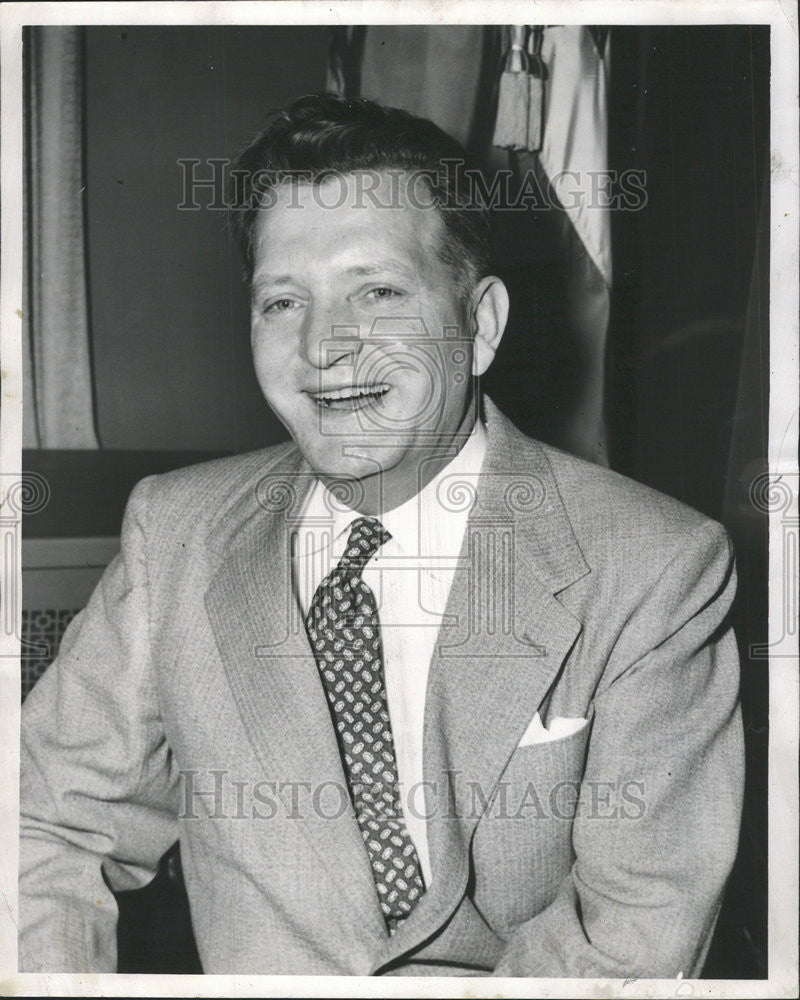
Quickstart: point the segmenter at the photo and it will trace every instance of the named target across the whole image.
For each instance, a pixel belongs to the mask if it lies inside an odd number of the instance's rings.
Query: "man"
[[[736,645],[725,620],[736,588],[730,547],[723,529],[672,499],[522,436],[477,389],[503,333],[509,304],[505,288],[489,271],[487,214],[473,197],[467,172],[450,170],[461,149],[432,124],[370,103],[326,97],[305,98],[277,116],[237,163],[238,204],[234,216],[252,286],[252,348],[258,383],[295,443],[144,480],[132,493],[122,531],[122,550],[65,637],[58,658],[24,705],[22,778],[21,968],[113,972],[116,958],[116,890],[144,885],[166,849],[179,838],[194,929],[206,973],[672,977],[699,974],[736,846],[743,784]]]

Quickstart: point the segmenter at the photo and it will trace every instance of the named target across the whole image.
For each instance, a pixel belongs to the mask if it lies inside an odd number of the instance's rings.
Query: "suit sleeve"
[[[115,972],[117,908],[111,889],[139,888],[154,876],[159,858],[177,838],[177,794],[172,759],[161,726],[151,662],[148,597],[143,524],[148,480],[134,489],[123,522],[120,553],[110,564],[86,607],[70,624],[58,656],[26,700],[22,718],[21,763],[20,904],[19,970],[24,971],[65,972]]]
[[[726,619],[736,588],[731,544],[721,526],[707,521],[679,549],[622,628],[596,695],[594,718],[573,831],[574,863],[550,907],[515,930],[493,974],[498,976],[579,977],[687,977],[699,975],[737,847],[743,788],[743,734],[738,700],[739,671],[736,641]],[[618,807],[616,818],[609,820],[609,796]]]

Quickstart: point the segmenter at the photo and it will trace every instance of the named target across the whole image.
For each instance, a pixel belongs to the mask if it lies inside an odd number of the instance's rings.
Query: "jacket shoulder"
[[[544,453],[552,472],[562,502],[577,533],[601,534],[607,538],[639,536],[679,538],[706,530],[713,534],[727,535],[722,525],[685,503],[622,474],[569,454],[549,445],[537,443]]]
[[[151,522],[164,524],[177,521],[199,525],[219,522],[243,501],[247,502],[275,470],[286,470],[287,474],[299,464],[299,455],[293,443],[288,442],[240,455],[211,460],[148,477],[136,484],[128,506],[133,506],[140,500],[145,500]]]

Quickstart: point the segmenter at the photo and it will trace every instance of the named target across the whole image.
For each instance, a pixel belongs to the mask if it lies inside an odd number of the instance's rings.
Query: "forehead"
[[[254,255],[257,267],[260,259],[296,251],[322,258],[333,253],[361,248],[364,253],[388,247],[424,266],[430,266],[430,256],[435,257],[446,230],[439,210],[435,204],[429,187],[423,176],[396,171],[388,172],[365,171],[351,174],[333,175],[318,183],[285,182],[269,192],[269,206],[258,210],[254,230]]]

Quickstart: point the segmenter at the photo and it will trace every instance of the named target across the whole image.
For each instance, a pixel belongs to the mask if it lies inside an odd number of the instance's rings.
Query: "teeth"
[[[340,389],[332,390],[317,394],[312,394],[316,402],[328,405],[336,401],[354,401],[366,397],[379,397],[388,392],[389,386],[385,382],[372,386],[354,386]]]

